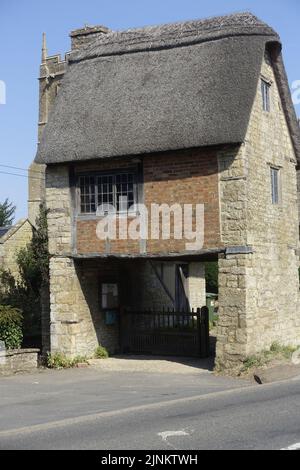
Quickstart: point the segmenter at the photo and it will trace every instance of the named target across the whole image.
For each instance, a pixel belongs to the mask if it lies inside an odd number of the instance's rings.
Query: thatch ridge
[[[281,45],[278,33],[253,15],[244,13],[229,16],[109,33],[95,40],[86,47],[72,53],[60,91],[43,134],[37,157],[38,162],[49,164],[165,151],[244,142],[255,96],[263,58],[267,46],[274,56],[275,71],[296,153],[300,161],[300,131],[297,123],[281,55]]]
[[[122,31],[112,31],[104,35],[97,38],[93,43],[88,45],[86,49],[74,52],[70,59],[70,63],[92,58],[129,52],[181,46],[185,44],[193,44],[229,36],[250,35],[276,36],[279,41],[279,37],[275,31],[249,12],[197,20],[188,21],[129,29]]]

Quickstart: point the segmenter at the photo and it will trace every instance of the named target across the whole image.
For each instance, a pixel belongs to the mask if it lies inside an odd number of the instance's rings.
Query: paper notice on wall
[[[109,309],[118,307],[119,300],[118,297],[118,285],[113,283],[107,284],[109,283],[105,283],[103,284],[102,285],[102,306],[103,308],[107,308]]]

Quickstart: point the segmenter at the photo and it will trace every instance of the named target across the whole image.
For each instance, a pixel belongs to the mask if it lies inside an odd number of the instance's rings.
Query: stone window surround
[[[262,96],[263,106],[263,110],[266,114],[271,112],[271,87],[273,82],[269,79],[262,75],[261,76],[261,86]]]
[[[270,169],[271,189],[271,198],[272,206],[275,207],[281,207],[282,203],[282,169],[283,167],[272,163],[268,163],[269,169]],[[278,182],[277,193],[277,198],[276,202],[274,201],[273,196],[273,185],[272,174],[272,170],[276,170],[277,171],[278,179],[277,184]]]

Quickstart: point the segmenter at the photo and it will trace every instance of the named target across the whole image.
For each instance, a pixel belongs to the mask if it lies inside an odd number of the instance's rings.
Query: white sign
[[[4,81],[0,80],[0,105],[5,105],[6,103],[6,85]]]

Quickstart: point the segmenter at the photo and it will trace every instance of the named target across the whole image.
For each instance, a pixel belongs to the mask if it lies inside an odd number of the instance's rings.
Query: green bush
[[[23,315],[23,321],[22,325],[24,338],[34,341],[33,347],[39,347],[41,339],[41,298],[44,292],[48,290],[49,282],[49,255],[48,251],[47,210],[44,205],[40,205],[40,214],[36,220],[36,229],[33,230],[31,242],[16,254],[16,258],[19,274],[16,279],[9,270],[0,269],[0,305],[7,305],[21,310]],[[45,300],[43,297],[43,304],[45,307]],[[49,302],[49,298],[47,298],[47,303]]]
[[[276,354],[279,356],[281,356],[286,359],[290,359],[291,358],[293,354],[298,348],[291,346],[283,346],[276,342],[272,344],[270,349],[271,353]]]
[[[109,357],[108,351],[103,347],[101,345],[97,347],[95,351],[94,356],[97,359],[105,359]]]
[[[7,305],[0,305],[0,340],[4,342],[7,349],[18,349],[21,347],[23,338],[22,325],[23,316],[20,310]]]
[[[206,291],[210,293],[213,293],[218,294],[218,263],[217,261],[215,262],[205,262],[205,269],[206,287]]]
[[[243,372],[245,372],[253,368],[262,367],[265,363],[264,358],[257,356],[253,355],[255,356],[249,356],[243,363],[242,373]]]
[[[79,363],[87,363],[87,358],[84,356],[76,356],[76,357],[72,359],[68,358],[65,354],[61,353],[57,352],[59,353],[52,354],[48,354],[47,359],[47,367],[51,369],[63,369],[76,367]]]

